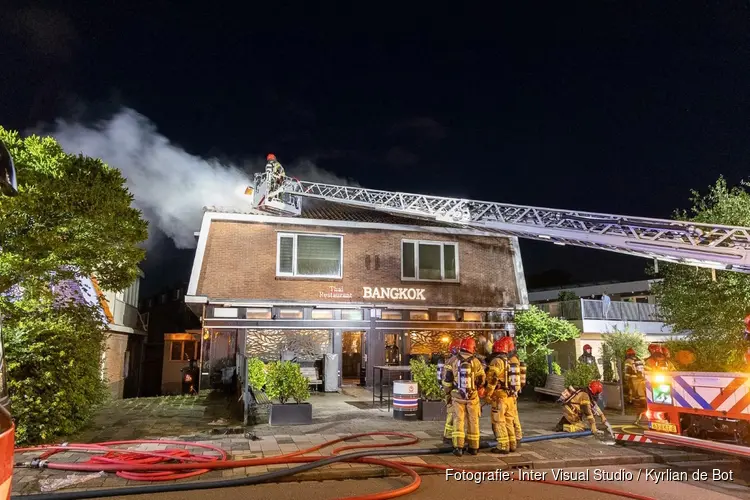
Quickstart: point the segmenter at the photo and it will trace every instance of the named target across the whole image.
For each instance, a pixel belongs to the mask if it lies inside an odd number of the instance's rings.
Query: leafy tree
[[[558,295],[557,300],[560,301],[569,301],[578,300],[579,298],[576,294],[570,291],[561,291]]]
[[[144,252],[138,245],[147,238],[147,223],[131,205],[133,199],[120,172],[97,159],[65,153],[53,138],[33,136],[26,138],[0,127],[0,139],[6,144],[17,168],[19,195],[12,198],[0,197],[0,311],[4,318],[3,331],[5,339],[11,401],[18,428],[18,443],[46,441],[72,433],[83,425],[94,409],[106,396],[100,376],[100,362],[106,331],[97,307],[73,303],[60,304],[50,285],[78,274],[96,277],[103,288],[113,290],[125,289],[137,277]]]
[[[579,337],[580,333],[576,326],[569,322],[558,318],[550,317],[549,314],[539,309],[535,306],[531,306],[528,310],[522,311],[517,314],[515,319],[516,333],[515,342],[521,359],[527,363],[527,373],[528,383],[532,385],[543,385],[549,369],[545,358],[553,352],[549,345],[558,342],[572,340]],[[557,372],[560,367],[552,367]]]
[[[520,355],[531,356],[538,353],[545,355],[552,354],[549,344],[571,340],[579,337],[580,333],[575,325],[562,319],[552,317],[546,312],[532,305],[529,309],[519,312],[515,318],[516,333],[515,342]]]
[[[75,269],[86,275],[95,275],[104,289],[120,290],[130,285],[138,275],[138,266],[146,253],[137,245],[147,239],[147,224],[138,210],[131,207],[132,197],[119,170],[108,166],[98,159],[65,153],[53,138],[33,136],[22,138],[16,133],[0,127],[0,138],[6,145],[15,162],[18,178],[19,196],[0,198],[0,293],[30,277],[51,278],[51,272],[58,278],[68,278]]]
[[[11,307],[5,307],[11,314],[5,318],[3,331],[5,343],[11,403],[17,426],[15,443],[22,444],[45,442],[74,433],[85,424],[99,403],[103,402],[106,396],[105,387],[100,375],[100,361],[104,346],[105,330],[99,311],[95,307],[71,303],[55,306],[51,290],[40,287],[27,287],[21,296],[16,298]]]
[[[613,364],[624,361],[627,349],[633,348],[640,359],[643,359],[648,356],[646,336],[641,333],[636,331],[632,331],[627,326],[625,330],[620,330],[614,327],[613,331],[604,335],[604,342],[601,347],[604,369],[604,380],[610,382],[617,378],[616,373],[613,369]]]
[[[659,270],[663,281],[654,285],[653,289],[664,321],[676,332],[691,332],[686,338],[697,358],[691,369],[700,370],[732,370],[742,365],[744,346],[742,339],[743,326],[742,321],[750,304],[750,275],[728,271],[716,271],[716,281],[713,281],[711,270],[678,264],[660,263]],[[691,199],[693,206],[690,212],[678,212],[675,218],[699,222],[750,227],[750,195],[746,190],[747,182],[729,189],[724,178],[719,178],[704,196],[693,190]]]
[[[591,381],[599,378],[597,375],[597,370],[595,366],[584,363],[576,363],[574,367],[566,371],[564,375],[565,385],[566,387],[571,386],[578,388],[586,388]]]

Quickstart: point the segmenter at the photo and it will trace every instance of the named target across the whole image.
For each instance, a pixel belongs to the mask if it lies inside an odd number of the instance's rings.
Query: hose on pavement
[[[385,500],[400,497],[416,491],[421,483],[421,478],[414,468],[445,470],[451,469],[457,472],[482,472],[433,464],[384,460],[372,457],[431,455],[451,452],[453,447],[398,450],[368,450],[338,455],[341,451],[368,448],[379,448],[411,445],[420,441],[415,435],[392,432],[372,432],[347,436],[295,452],[272,457],[234,460],[227,460],[225,451],[205,444],[175,441],[143,441],[113,442],[90,445],[63,445],[18,449],[17,452],[43,451],[42,455],[30,463],[18,465],[70,471],[113,472],[128,479],[151,481],[170,481],[202,474],[210,470],[281,464],[303,464],[296,467],[237,479],[130,487],[31,495],[13,496],[12,500],[67,500],[150,494],[244,486],[266,483],[339,462],[351,462],[377,465],[397,470],[411,477],[411,483],[398,489],[367,495],[362,495],[338,500]],[[149,444],[193,446],[217,452],[219,456],[192,455],[184,450],[162,450],[144,451],[116,449],[111,446],[135,444]],[[356,438],[375,435],[404,437],[406,441],[373,442],[364,444],[344,446],[334,449],[330,456],[303,456],[334,444]],[[651,497],[585,484],[547,480],[534,480],[542,483],[584,489],[639,500],[656,500]],[[61,451],[105,454],[93,461],[82,463],[63,463],[49,462],[48,458]],[[583,437],[592,434],[588,431],[574,433],[561,433],[523,438],[521,444],[552,439]],[[481,442],[481,448],[495,447],[497,441]],[[166,460],[183,463],[162,463]]]

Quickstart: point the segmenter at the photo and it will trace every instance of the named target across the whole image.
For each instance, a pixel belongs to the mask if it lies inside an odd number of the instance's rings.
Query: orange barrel
[[[395,419],[402,420],[417,420],[418,414],[418,386],[416,382],[406,381],[395,381],[393,387],[393,415]]]
[[[11,489],[14,460],[14,425],[12,421],[11,416],[5,408],[0,405],[0,500],[9,500],[11,496]]]

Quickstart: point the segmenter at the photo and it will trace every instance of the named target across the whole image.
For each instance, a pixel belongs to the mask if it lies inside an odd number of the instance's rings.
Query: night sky
[[[677,208],[688,208],[690,189],[704,189],[722,173],[733,184],[746,175],[750,157],[750,9],[748,2],[675,3],[675,9],[631,2],[538,3],[528,10],[469,10],[452,3],[409,11],[401,4],[375,3],[373,8],[347,6],[327,10],[288,3],[273,11],[249,6],[210,12],[203,1],[192,11],[187,2],[143,4],[110,1],[62,11],[31,1],[0,21],[6,63],[0,81],[1,124],[20,130],[81,111],[104,115],[127,105],[153,120],[164,135],[193,154],[240,158],[275,152],[282,162],[309,157],[320,167],[370,188],[457,196],[530,205],[666,218]],[[529,287],[567,280],[575,282],[641,278],[648,261],[590,250],[564,248],[537,242],[521,243]],[[166,272],[149,272],[148,291],[188,274],[192,252],[181,251]],[[552,270],[546,283],[534,276]]]

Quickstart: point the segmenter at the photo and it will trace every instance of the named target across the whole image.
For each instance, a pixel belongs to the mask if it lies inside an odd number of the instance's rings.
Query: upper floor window
[[[279,233],[277,245],[277,276],[287,276],[321,278],[342,278],[342,255],[343,243],[341,235],[320,235]]]
[[[458,281],[458,252],[457,243],[402,240],[402,280],[435,281]]]

